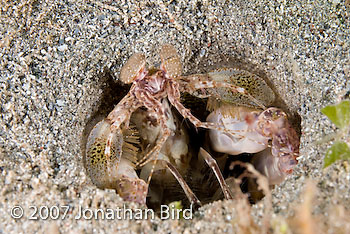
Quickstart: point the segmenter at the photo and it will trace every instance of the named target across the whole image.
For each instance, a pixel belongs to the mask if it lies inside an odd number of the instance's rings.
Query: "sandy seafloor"
[[[239,201],[220,201],[204,206],[191,221],[179,220],[77,220],[73,218],[78,206],[95,209],[121,207],[124,203],[114,191],[97,189],[88,178],[82,165],[81,147],[82,133],[91,114],[95,112],[105,84],[100,79],[102,71],[110,69],[118,79],[120,67],[135,51],[147,54],[149,64],[159,64],[158,47],[168,41],[177,48],[183,61],[185,74],[194,73],[202,66],[215,64],[215,58],[222,54],[238,59],[253,69],[263,72],[272,82],[290,110],[301,115],[301,143],[299,163],[294,172],[286,181],[272,191],[272,213],[269,217],[270,232],[281,233],[297,232],[300,227],[307,233],[317,230],[332,233],[350,233],[350,171],[349,164],[338,162],[323,170],[323,157],[331,142],[316,143],[336,130],[329,120],[319,110],[326,105],[337,103],[350,89],[349,77],[350,73],[349,1],[202,1],[90,1],[61,1],[2,1],[0,22],[0,88],[1,92],[0,149],[0,233],[108,233],[115,231],[126,233],[139,232],[217,233],[243,231],[248,233],[263,230],[254,228],[249,223],[246,212],[236,214]],[[68,217],[63,220],[28,220],[33,209],[29,206],[57,206],[68,205],[72,207]],[[309,180],[315,185],[310,209],[313,216],[303,216],[295,210],[305,197],[301,196]],[[262,222],[264,203],[260,202],[252,208],[252,215],[259,226]],[[15,204],[24,208],[24,216],[20,219],[11,219],[10,210]],[[307,222],[293,221],[294,214]],[[134,203],[126,207],[138,207]]]

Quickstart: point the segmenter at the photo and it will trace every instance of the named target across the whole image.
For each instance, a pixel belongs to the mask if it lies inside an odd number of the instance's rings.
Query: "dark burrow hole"
[[[200,147],[204,147],[212,157],[216,159],[218,164],[225,179],[232,177],[237,178],[246,172],[245,168],[239,166],[229,167],[235,161],[250,162],[254,154],[248,154],[246,153],[234,156],[215,152],[211,147],[208,141],[208,131],[205,129],[196,129],[188,120],[184,120],[180,114],[172,106],[172,112],[186,128],[189,138],[189,152],[192,156],[189,165],[189,169],[182,175],[189,186],[201,202],[202,205],[225,198],[220,190],[220,186],[213,171],[205,164],[198,164],[198,152]],[[85,165],[85,158],[87,138],[91,130],[96,123],[108,115],[119,101],[128,93],[130,86],[117,81],[108,68],[103,73],[99,75],[99,83],[102,84],[103,94],[99,101],[97,109],[86,122],[87,122],[82,141],[82,150]],[[166,180],[162,181],[156,180],[151,180],[147,201],[147,207],[159,211],[162,204],[166,205],[174,201],[181,201],[185,209],[191,205],[178,182],[175,179],[170,181]],[[300,137],[300,127],[301,119],[298,114],[287,109],[287,106],[276,90],[272,83],[268,80],[266,74],[253,68],[249,65],[235,59],[225,57],[216,67],[235,67],[252,72],[265,80],[268,85],[274,92],[276,96],[276,101],[270,105],[279,108],[287,113],[289,121]],[[185,93],[186,94],[182,94],[181,101],[185,107],[190,109],[192,114],[202,121],[205,121],[210,112],[206,109],[207,99],[198,98]],[[248,194],[249,201],[253,204],[257,202],[263,198],[263,193],[259,191],[255,179],[244,177],[241,181],[240,188],[242,192]],[[201,68],[197,68],[196,71],[201,71]],[[140,170],[136,171],[140,176]],[[207,68],[204,69],[211,69],[215,67]]]

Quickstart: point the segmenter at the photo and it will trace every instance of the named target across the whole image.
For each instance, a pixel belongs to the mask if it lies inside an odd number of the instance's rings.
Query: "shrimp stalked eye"
[[[166,44],[161,47],[160,53],[160,57],[162,62],[162,68],[171,78],[175,78],[181,75],[182,73],[182,66],[180,57],[174,47],[168,44]]]
[[[130,57],[126,64],[122,67],[120,74],[120,79],[123,83],[128,84],[132,83],[135,80],[145,67],[146,65],[146,58],[144,54],[140,53],[137,53]]]

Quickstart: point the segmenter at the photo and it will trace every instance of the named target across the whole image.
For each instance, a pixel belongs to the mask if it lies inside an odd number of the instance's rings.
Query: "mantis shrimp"
[[[148,191],[152,193],[149,185],[154,172],[153,180],[160,182],[175,179],[180,185],[191,203],[200,207],[201,203],[189,186],[189,173],[198,160],[204,161],[213,171],[218,180],[225,197],[231,200],[232,194],[222,174],[222,170],[213,157],[202,147],[193,150],[189,149],[189,144],[188,130],[181,123],[181,118],[186,119],[196,128],[208,129],[210,145],[215,152],[235,155],[245,152],[262,154],[261,158],[256,156],[253,163],[260,172],[269,178],[271,184],[279,182],[286,174],[290,173],[295,165],[299,147],[299,140],[294,130],[288,122],[287,116],[282,110],[273,107],[267,108],[273,101],[274,97],[273,93],[264,82],[247,72],[243,72],[232,69],[218,69],[205,74],[182,75],[182,68],[180,57],[173,46],[167,44],[162,46],[160,52],[161,64],[159,69],[147,69],[145,54],[135,53],[123,66],[120,73],[120,80],[125,84],[132,84],[129,92],[114,108],[107,117],[95,125],[88,137],[86,148],[87,152],[84,159],[87,172],[95,185],[100,188],[114,188],[124,200],[145,204]],[[179,100],[184,92],[202,99],[208,99],[208,108],[211,112],[207,118],[207,122],[202,122],[189,111]],[[266,90],[267,94],[261,96],[261,92]],[[192,156],[198,151],[198,157]],[[153,192],[156,197],[158,192]]]

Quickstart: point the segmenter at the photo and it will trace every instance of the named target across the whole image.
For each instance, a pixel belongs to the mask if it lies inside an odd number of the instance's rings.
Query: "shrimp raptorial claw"
[[[255,163],[259,171],[270,178],[272,184],[284,180],[286,174],[290,174],[297,163],[297,158],[299,154],[299,137],[288,121],[287,116],[283,111],[277,108],[269,108],[263,111],[255,110],[247,107],[221,106],[221,107],[214,111],[209,116],[206,120],[222,124],[227,128],[237,132],[240,137],[233,135],[227,134],[217,131],[210,130],[209,136],[210,136],[212,147],[215,151],[235,155],[243,153],[257,153],[254,157]],[[275,177],[284,178],[281,180],[275,178]]]
[[[139,179],[134,168],[134,164],[136,160],[136,155],[139,149],[135,145],[139,144],[137,133],[137,131],[132,128],[122,131],[118,129],[117,133],[113,135],[113,140],[110,144],[110,157],[106,156],[105,151],[107,143],[107,136],[110,136],[111,128],[111,124],[105,119],[96,124],[89,135],[87,145],[87,152],[84,158],[84,164],[88,174],[94,184],[101,189],[109,188],[110,189],[116,189],[119,195],[126,200],[133,201],[143,204],[146,202],[147,188],[143,180]]]

